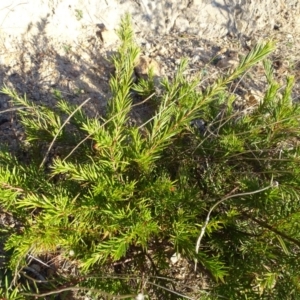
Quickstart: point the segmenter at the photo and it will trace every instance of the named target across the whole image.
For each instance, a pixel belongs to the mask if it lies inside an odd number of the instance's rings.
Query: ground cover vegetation
[[[295,299],[299,298],[300,200],[299,129],[300,107],[290,99],[294,78],[288,77],[283,87],[273,79],[271,62],[266,59],[276,46],[270,41],[258,45],[243,58],[237,68],[229,72],[207,88],[201,89],[201,75],[190,81],[183,76],[188,60],[183,59],[172,81],[163,80],[158,94],[152,76],[134,83],[134,69],[139,53],[131,28],[130,17],[125,16],[118,33],[122,43],[112,60],[115,68],[110,84],[112,95],[104,115],[93,118],[87,116],[83,109],[88,100],[79,107],[71,106],[57,93],[57,107],[52,109],[33,103],[4,86],[2,92],[10,96],[15,107],[19,107],[19,116],[25,128],[26,138],[18,153],[11,153],[2,144],[0,155],[0,198],[2,210],[12,215],[18,225],[3,229],[2,236],[5,244],[7,264],[1,273],[3,299],[33,299],[37,297],[64,295],[72,289],[96,299],[271,299]],[[228,86],[258,62],[263,63],[267,80],[266,90],[259,104],[250,111],[241,111],[234,106],[235,97],[228,90]],[[198,274],[204,273],[209,275],[208,287],[193,289],[194,281],[184,290],[174,290],[174,281],[168,272],[170,257],[176,252],[188,260]],[[29,257],[42,260],[44,256],[58,253],[76,264],[77,274],[44,276],[29,268]],[[151,103],[152,115],[140,125],[132,121],[130,115],[134,107]]]

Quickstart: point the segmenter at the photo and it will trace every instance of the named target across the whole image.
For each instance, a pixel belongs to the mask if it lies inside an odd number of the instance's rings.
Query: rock
[[[152,69],[154,77],[160,77],[161,75],[161,68],[157,61],[147,56],[143,56],[145,55],[141,56],[140,57],[137,66],[136,65],[135,70],[137,77],[146,79],[150,69]]]
[[[161,46],[158,51],[158,55],[163,56],[167,54],[168,50],[163,46]]]
[[[104,47],[108,47],[116,45],[119,41],[119,38],[114,30],[109,30],[103,25],[105,24],[97,24],[99,29],[96,33],[99,38],[100,38],[104,45]]]
[[[134,299],[139,300],[144,300],[145,298],[144,294],[140,293],[136,296],[136,298]]]
[[[181,254],[179,253],[174,253],[170,259],[172,265],[173,263],[173,265],[176,264],[181,258]]]

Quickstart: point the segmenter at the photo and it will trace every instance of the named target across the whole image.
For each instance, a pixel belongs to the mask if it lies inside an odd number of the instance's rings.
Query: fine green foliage
[[[0,205],[22,224],[22,228],[13,230],[6,241],[5,248],[13,252],[9,263],[10,269],[18,275],[28,263],[28,256],[41,257],[47,254],[59,253],[76,262],[81,274],[86,279],[76,283],[84,289],[90,288],[94,295],[125,295],[133,299],[139,292],[163,295],[164,299],[180,299],[180,293],[173,294],[169,284],[161,278],[160,273],[168,275],[169,259],[175,252],[191,262],[197,261],[197,273],[204,269],[210,277],[211,299],[218,299],[219,295],[228,299],[295,299],[299,294],[300,206],[299,125],[300,107],[290,99],[294,79],[288,76],[286,85],[282,87],[274,80],[271,64],[266,58],[274,48],[274,43],[268,42],[258,45],[242,60],[237,68],[201,92],[198,88],[200,77],[189,82],[183,75],[189,61],[183,59],[173,80],[164,79],[161,84],[163,92],[155,97],[155,110],[150,118],[140,125],[134,125],[129,118],[133,107],[133,90],[145,99],[155,90],[153,78],[134,83],[134,69],[140,50],[135,44],[128,14],[122,21],[118,33],[122,43],[112,60],[116,70],[110,81],[112,96],[108,102],[106,114],[100,117],[88,117],[83,110],[84,103],[79,107],[73,107],[56,93],[57,106],[54,110],[33,103],[5,87],[1,91],[10,96],[15,106],[20,107],[19,114],[26,133],[26,142],[21,145],[22,151],[27,153],[27,158],[11,153],[3,147],[0,153]],[[228,84],[263,59],[268,86],[263,99],[253,111],[245,113],[234,108],[234,98],[227,90]],[[113,267],[123,262],[123,273],[111,275]],[[203,290],[193,292],[195,299],[203,297]],[[200,119],[206,124],[202,129],[196,126]],[[200,235],[199,249],[194,249]],[[51,286],[59,287],[59,281]]]

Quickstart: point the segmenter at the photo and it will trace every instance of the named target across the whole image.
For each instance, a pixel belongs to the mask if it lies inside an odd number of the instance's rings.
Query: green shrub
[[[134,43],[129,16],[122,21],[119,33],[122,44],[113,59],[115,73],[110,82],[112,97],[108,102],[106,115],[96,118],[87,117],[82,106],[76,108],[60,98],[55,110],[34,104],[7,88],[1,91],[10,96],[15,106],[27,107],[18,111],[26,132],[26,142],[21,146],[27,157],[11,153],[3,148],[0,155],[0,197],[2,207],[23,225],[8,237],[5,248],[14,251],[10,258],[10,268],[17,274],[26,266],[28,255],[40,257],[48,253],[61,253],[77,263],[84,281],[77,282],[77,286],[97,290],[94,294],[100,297],[103,293],[136,295],[140,292],[161,295],[164,299],[179,297],[163,289],[170,285],[158,278],[160,274],[168,274],[168,260],[175,251],[205,269],[211,277],[211,300],[214,292],[228,299],[276,299],[295,299],[299,292],[299,178],[299,105],[290,101],[293,78],[289,77],[283,89],[273,80],[271,63],[265,59],[264,64],[268,85],[264,98],[253,112],[244,114],[234,108],[234,98],[227,90],[227,86],[255,64],[264,59],[274,48],[273,42],[269,42],[256,46],[240,63],[234,71],[221,78],[202,92],[198,88],[200,77],[190,82],[183,75],[188,60],[183,59],[173,81],[162,80],[162,94],[155,96],[156,108],[151,118],[141,125],[134,125],[130,118],[135,90],[146,98],[154,87],[153,83],[133,83],[133,72],[140,50]],[[112,265],[127,260],[123,276],[112,277]],[[203,294],[200,290],[193,294],[200,299]],[[194,125],[198,122],[205,122],[201,129]],[[62,282],[58,280],[54,287],[60,287]],[[197,238],[199,249],[195,250]]]

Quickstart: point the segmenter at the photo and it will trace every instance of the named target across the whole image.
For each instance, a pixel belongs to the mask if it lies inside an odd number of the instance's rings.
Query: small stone
[[[139,293],[136,297],[135,299],[138,300],[144,300],[145,298],[145,296],[141,293]]]
[[[191,62],[194,63],[200,60],[200,56],[198,55],[196,55],[192,57]]]
[[[118,43],[119,39],[117,35],[114,30],[109,30],[102,24],[98,24],[97,26],[100,30],[97,31],[96,34],[100,38],[104,45],[106,47],[114,45]]]
[[[180,65],[181,59],[176,59],[175,62],[176,65]]]
[[[161,46],[158,51],[158,55],[163,56],[167,54],[168,53],[167,49],[163,46]]]
[[[204,133],[206,129],[206,124],[204,120],[202,119],[196,119],[192,121],[191,120],[190,125],[196,129],[201,133]]]
[[[150,51],[152,47],[150,43],[148,42],[146,43],[145,44],[145,49],[148,51]]]
[[[139,61],[136,67],[135,66],[135,71],[138,77],[143,78],[145,79],[147,76],[150,70],[151,69],[152,69],[154,76],[161,76],[161,70],[160,66],[157,61],[147,56],[140,56]]]
[[[175,278],[181,280],[185,279],[186,275],[185,277],[185,274],[179,274],[175,275]]]
[[[170,259],[172,264],[176,264],[181,258],[181,254],[179,253],[174,253]]]

